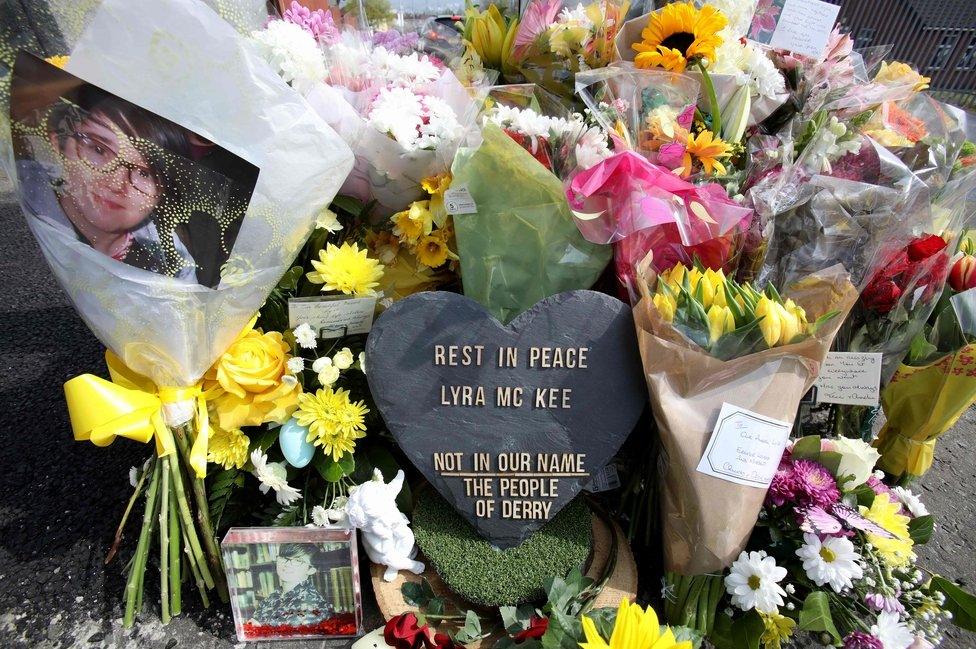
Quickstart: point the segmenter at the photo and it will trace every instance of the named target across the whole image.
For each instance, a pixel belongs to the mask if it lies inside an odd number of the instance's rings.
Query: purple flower
[[[844,638],[843,649],[885,649],[882,641],[873,635],[860,631],[854,631]]]
[[[378,31],[373,34],[372,42],[374,46],[381,46],[393,53],[401,55],[406,55],[415,50],[419,40],[419,34],[415,32],[403,33],[391,28],[390,30]]]
[[[875,611],[880,612],[885,611],[895,613],[903,613],[905,610],[904,605],[894,596],[885,596],[879,593],[867,593],[864,599],[868,607]]]
[[[797,498],[801,505],[809,505],[827,508],[840,500],[840,493],[837,487],[835,479],[825,467],[816,461],[805,459],[801,459],[793,461],[793,472],[797,485]]]
[[[766,505],[782,506],[787,503],[792,503],[796,498],[798,488],[798,484],[791,465],[784,469],[781,463],[780,467],[774,475],[767,493],[766,500]]]
[[[321,9],[313,11],[300,4],[296,0],[292,0],[290,7],[284,11],[282,18],[286,21],[298,25],[313,35],[318,41],[329,44],[333,44],[338,41],[340,35],[333,18],[332,14]]]

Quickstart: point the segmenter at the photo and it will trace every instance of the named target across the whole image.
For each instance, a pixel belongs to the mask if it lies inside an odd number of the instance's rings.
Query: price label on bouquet
[[[728,403],[723,403],[719,416],[704,454],[697,468],[699,472],[737,484],[762,488],[768,487],[771,482],[788,442],[792,424],[771,418]]]
[[[776,49],[780,49],[817,59],[822,57],[839,12],[840,6],[819,0],[771,0],[759,3],[753,18],[748,35],[750,40]]]
[[[477,213],[477,206],[466,185],[461,185],[457,187],[452,187],[445,191],[444,196],[444,203],[446,212],[451,215],[455,215],[472,214]]]
[[[288,300],[289,320],[289,327],[293,328],[305,322],[318,333],[319,337],[324,339],[337,338],[349,335],[368,333],[371,328],[377,301],[376,297],[349,298],[341,296],[334,297],[320,296],[321,297],[293,298]]]
[[[829,352],[821,366],[820,373],[815,384],[818,390],[818,402],[848,405],[877,406],[879,402],[882,357],[882,353],[838,352]]]

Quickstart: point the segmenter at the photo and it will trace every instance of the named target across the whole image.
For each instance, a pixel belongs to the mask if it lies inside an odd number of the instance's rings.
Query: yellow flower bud
[[[667,322],[672,322],[674,318],[676,308],[676,304],[674,298],[668,295],[662,293],[658,293],[653,296],[653,302],[663,320]]]
[[[782,345],[789,344],[792,340],[799,332],[799,322],[795,313],[789,311],[781,305],[776,304],[776,309],[782,322],[782,328],[779,343]]]
[[[792,299],[787,299],[785,306],[786,310],[791,313],[796,317],[802,334],[808,323],[806,314],[804,309],[798,305],[794,303]]]
[[[755,313],[756,318],[761,318],[759,322],[759,326],[768,347],[773,347],[777,344],[781,337],[783,329],[782,319],[779,316],[779,305],[763,294],[758,301],[756,306]]]
[[[705,310],[709,309],[713,302],[715,294],[715,290],[712,284],[706,278],[705,274],[696,268],[689,272],[688,277],[692,295],[696,295],[700,285],[702,294],[701,303]]]
[[[712,289],[713,299],[713,303],[724,307],[727,306],[724,286],[726,279],[724,272],[720,269],[717,271],[711,269],[707,269],[704,274],[704,278],[708,282]]]
[[[709,337],[710,343],[715,343],[721,336],[735,330],[735,322],[731,310],[727,307],[715,304],[707,311],[707,317],[709,328]]]

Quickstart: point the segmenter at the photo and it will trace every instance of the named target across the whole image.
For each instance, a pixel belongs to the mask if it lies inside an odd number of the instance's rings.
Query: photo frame
[[[221,546],[238,640],[242,642],[250,641],[312,639],[354,637],[362,634],[362,604],[356,531],[352,529],[307,527],[295,528],[231,528],[225,536]]]

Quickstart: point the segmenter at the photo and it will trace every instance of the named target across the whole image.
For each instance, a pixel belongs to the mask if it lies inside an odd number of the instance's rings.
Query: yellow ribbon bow
[[[155,437],[157,456],[162,457],[175,453],[176,448],[172,433],[163,419],[163,405],[189,400],[196,400],[196,434],[190,453],[190,464],[199,479],[205,478],[210,430],[205,394],[199,384],[191,387],[156,387],[148,378],[132,371],[112,351],[106,351],[106,360],[112,381],[107,381],[89,373],[71,379],[63,385],[74,436],[77,441],[90,441],[97,446],[109,446],[118,436],[146,443]]]

